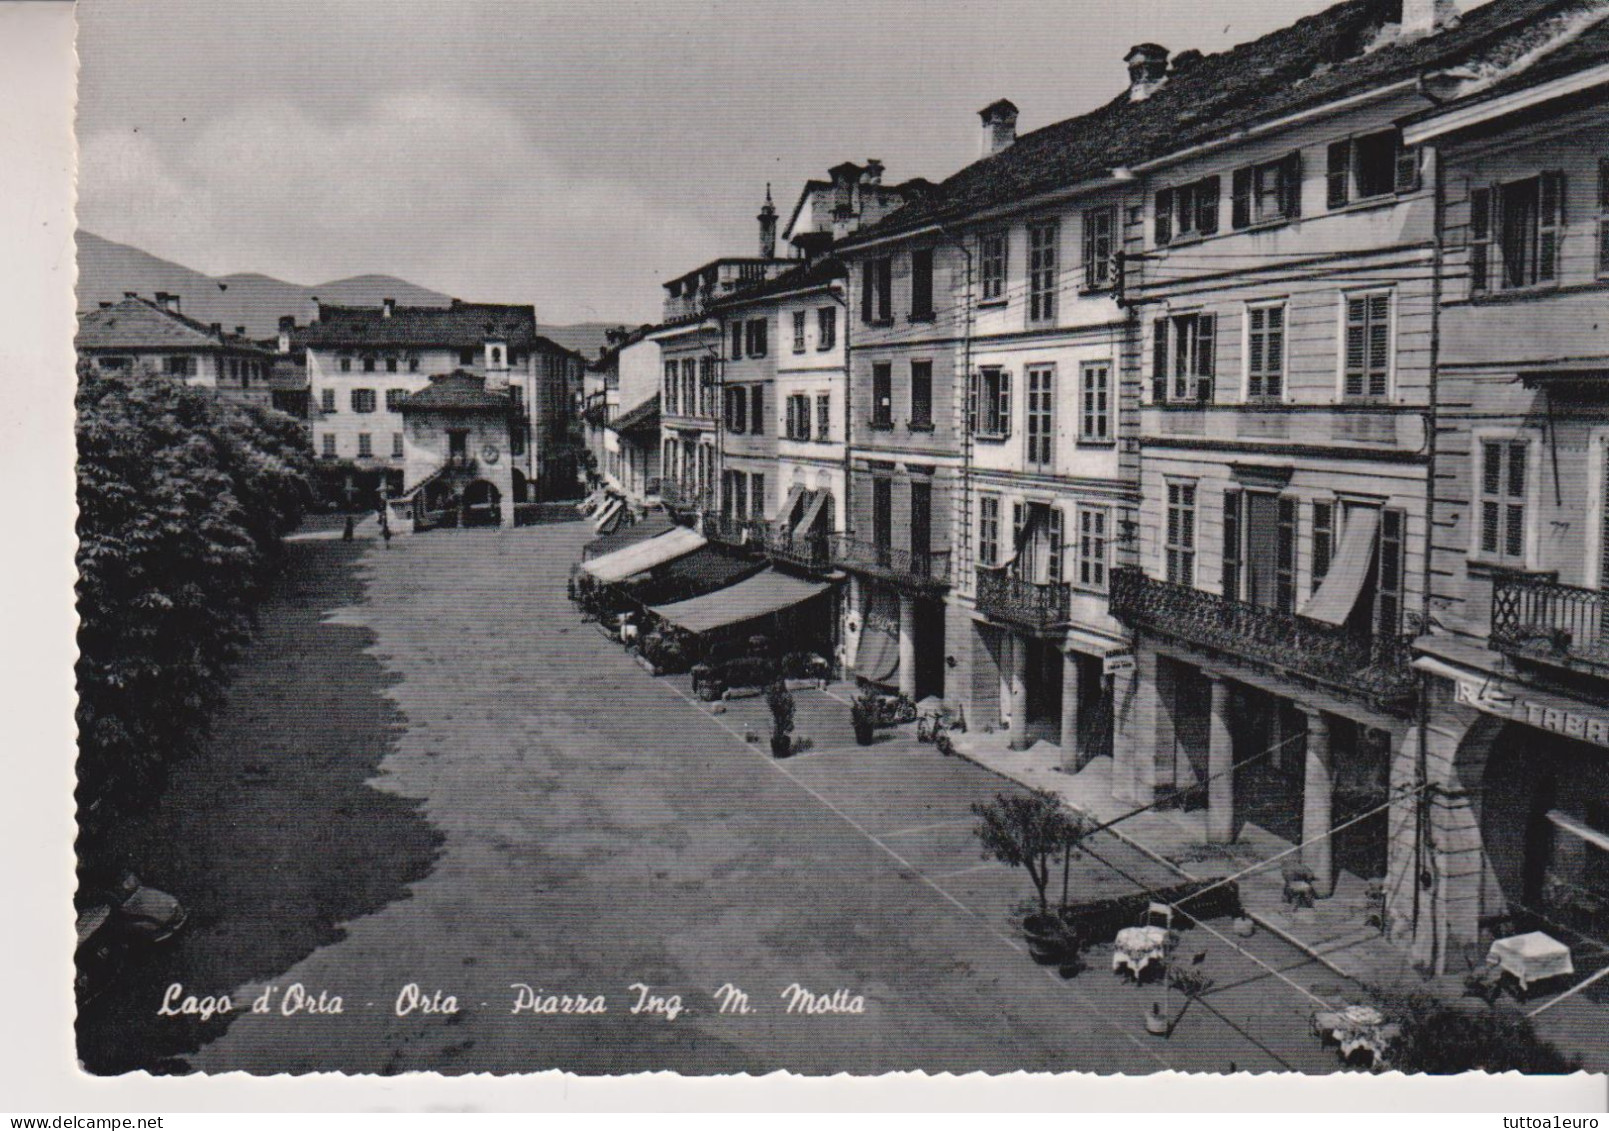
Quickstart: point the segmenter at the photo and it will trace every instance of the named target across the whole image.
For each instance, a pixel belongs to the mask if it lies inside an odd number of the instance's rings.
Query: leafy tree
[[[1389,1053],[1392,1068],[1409,1073],[1450,1074],[1472,1071],[1502,1072],[1517,1071],[1528,1074],[1564,1074],[1578,1070],[1580,1065],[1538,1034],[1531,1020],[1513,1007],[1468,1007],[1463,1003],[1451,1004],[1422,989],[1376,991],[1379,1007],[1387,1022],[1395,1024],[1401,1030]]]
[[[984,857],[1026,870],[1036,890],[1041,913],[1048,912],[1047,889],[1052,859],[1060,853],[1073,853],[1076,845],[1088,832],[1088,822],[1083,818],[1068,812],[1057,797],[1044,790],[1024,794],[1000,793],[992,802],[974,804],[971,811],[981,819],[974,831],[982,846]]]
[[[214,393],[154,374],[107,375],[81,365],[77,401],[78,586],[79,794],[83,852],[122,808],[149,802],[168,765],[190,749],[226,686],[228,666],[251,636],[253,612],[277,559],[280,536],[299,521],[308,496],[309,454],[302,424],[284,414],[219,399]]]

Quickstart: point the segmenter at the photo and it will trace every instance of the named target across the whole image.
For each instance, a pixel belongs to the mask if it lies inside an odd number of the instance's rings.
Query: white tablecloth
[[[1127,967],[1137,979],[1152,961],[1160,962],[1164,959],[1171,944],[1171,932],[1161,927],[1147,926],[1128,928],[1119,931],[1116,937],[1111,967],[1115,971]]]
[[[1487,958],[1489,964],[1498,966],[1516,978],[1522,989],[1528,989],[1530,983],[1574,973],[1569,948],[1544,932],[1536,931],[1525,934],[1498,939],[1491,946]]]

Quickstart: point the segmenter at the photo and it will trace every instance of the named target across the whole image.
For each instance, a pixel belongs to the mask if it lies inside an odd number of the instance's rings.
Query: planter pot
[[[854,727],[854,733],[857,744],[863,746],[868,746],[872,744],[874,736],[874,729],[870,723],[855,722]]]
[[[773,736],[770,741],[772,756],[777,759],[786,758],[791,754],[792,742],[791,736]]]
[[[1075,953],[1065,927],[1056,915],[1038,913],[1025,917],[1023,931],[1030,956],[1037,964],[1049,966],[1060,966],[1067,963]]]
[[[1249,918],[1238,918],[1233,921],[1232,928],[1235,935],[1244,938],[1252,937],[1255,933],[1256,927],[1254,921]]]
[[[1152,1010],[1145,1015],[1145,1026],[1148,1033],[1158,1036],[1167,1036],[1171,1028],[1170,1020],[1154,1006]]]

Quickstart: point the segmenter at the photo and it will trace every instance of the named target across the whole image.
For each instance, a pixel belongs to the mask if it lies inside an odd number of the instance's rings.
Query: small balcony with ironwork
[[[1609,591],[1572,586],[1535,576],[1505,574],[1494,577],[1491,627],[1488,646],[1513,658],[1609,677]]]
[[[836,533],[830,539],[830,556],[832,564],[843,569],[878,579],[910,591],[925,592],[945,588],[951,584],[951,555],[949,550],[921,552],[903,549]]]
[[[1412,667],[1411,635],[1377,635],[1319,621],[1278,609],[1228,598],[1188,586],[1156,579],[1133,567],[1123,567],[1112,571],[1111,613],[1135,629],[1214,655],[1223,656],[1278,676],[1360,700],[1383,712],[1404,715],[1416,699],[1417,679]]]
[[[1071,607],[1071,586],[1065,582],[1037,582],[1015,575],[1009,567],[977,566],[976,571],[976,607],[978,612],[992,621],[1019,631],[1036,635],[1048,633],[1069,623]]]
[[[672,478],[662,478],[659,483],[659,498],[662,505],[671,510],[686,512],[699,512],[706,509],[712,501],[710,492],[706,491],[701,492],[695,486],[681,482]]]

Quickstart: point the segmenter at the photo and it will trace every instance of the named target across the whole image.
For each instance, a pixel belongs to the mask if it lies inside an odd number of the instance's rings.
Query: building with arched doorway
[[[508,440],[517,409],[508,389],[489,386],[486,377],[456,369],[451,373],[431,377],[429,385],[403,399],[398,406],[403,422],[404,484],[400,499],[407,504],[417,530],[439,526],[494,526],[513,523],[512,507],[529,489],[527,476],[510,457]]]

